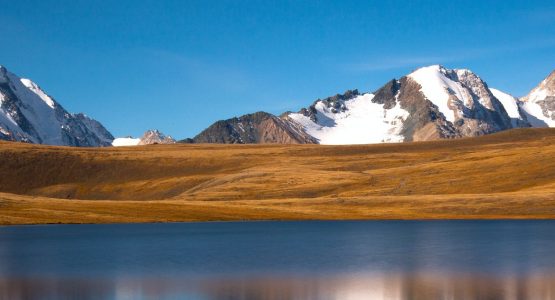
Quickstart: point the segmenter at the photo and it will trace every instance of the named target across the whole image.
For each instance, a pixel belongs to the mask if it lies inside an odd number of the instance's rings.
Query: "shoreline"
[[[483,195],[448,195],[390,196],[348,199],[326,199],[247,200],[213,201],[164,200],[144,201],[108,200],[71,200],[24,196],[0,193],[0,225],[79,224],[157,223],[238,222],[280,221],[417,221],[466,220],[555,220],[555,193],[541,193],[520,192]]]
[[[482,222],[514,222],[512,221],[521,222],[531,221],[535,222],[540,221],[555,222],[555,217],[543,218],[520,218],[472,218],[450,219],[311,219],[297,220],[293,219],[259,220],[247,220],[225,221],[212,220],[200,221],[179,221],[157,222],[145,221],[147,222],[124,222],[102,223],[32,223],[10,224],[0,224],[0,228],[17,227],[37,227],[42,226],[49,227],[58,225],[62,226],[71,225],[145,225],[168,224],[214,224],[237,223],[294,223],[317,222],[335,222],[339,223],[344,222],[431,222]]]

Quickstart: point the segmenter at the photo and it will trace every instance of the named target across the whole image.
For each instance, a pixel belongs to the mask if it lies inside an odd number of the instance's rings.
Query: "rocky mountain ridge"
[[[110,146],[113,139],[112,135],[97,121],[83,114],[72,114],[66,111],[62,106],[46,93],[36,84],[28,79],[21,78],[10,72],[4,67],[0,66],[0,140],[17,141],[41,144],[72,146],[85,146],[89,147]]]

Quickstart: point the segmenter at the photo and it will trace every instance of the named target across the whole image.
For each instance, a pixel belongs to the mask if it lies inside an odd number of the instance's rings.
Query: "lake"
[[[555,299],[555,221],[301,221],[297,222],[229,222],[150,224],[12,226],[0,227],[0,299],[289,299]]]

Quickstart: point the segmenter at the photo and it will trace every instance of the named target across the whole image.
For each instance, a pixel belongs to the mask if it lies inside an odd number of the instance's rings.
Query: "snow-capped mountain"
[[[164,134],[158,130],[148,130],[144,133],[142,137],[138,138],[129,137],[119,138],[114,139],[112,143],[113,146],[135,146],[139,145],[162,144],[172,144],[176,143],[176,140],[170,136]]]
[[[516,98],[500,91],[489,87],[478,75],[467,69],[448,69],[438,64],[421,68],[399,79],[394,79],[372,93],[360,93],[357,89],[323,99],[318,99],[310,106],[295,113],[287,112],[278,117],[260,112],[267,119],[276,120],[279,126],[266,128],[253,121],[252,115],[217,122],[188,142],[223,143],[259,143],[263,142],[286,143],[356,144],[434,140],[439,139],[478,136],[518,127],[530,127],[529,114],[525,113],[525,106]],[[291,132],[303,138],[260,140],[252,136],[277,136],[276,130]],[[544,87],[538,94],[546,93]],[[251,129],[255,134],[247,134]]]
[[[72,114],[66,111],[63,107],[47,94],[36,84],[30,80],[21,78],[10,72],[0,65],[0,140],[20,141],[41,144],[75,146],[110,146],[114,137],[98,122],[83,114]]]
[[[438,65],[418,69],[410,74],[399,79],[394,79],[373,93],[360,94],[356,91],[317,101],[310,107],[289,115],[293,120],[302,125],[306,132],[318,139],[321,144],[358,144],[428,140],[482,135],[516,127],[529,126],[521,116],[510,116],[502,102],[494,94],[483,80],[471,71],[463,69],[450,70]]]
[[[535,127],[555,127],[555,71],[554,71],[547,77],[535,88],[526,96],[520,99],[521,101],[521,107],[528,119],[531,125]]]

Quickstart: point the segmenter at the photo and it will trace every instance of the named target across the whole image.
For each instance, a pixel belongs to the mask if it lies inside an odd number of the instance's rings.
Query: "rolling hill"
[[[306,219],[431,219],[456,218],[555,218],[555,129],[526,128],[510,130],[486,136],[443,141],[366,145],[331,146],[317,145],[238,145],[192,144],[155,145],[117,148],[74,148],[7,142],[0,143],[0,224],[119,222],[147,222],[215,220]]]

